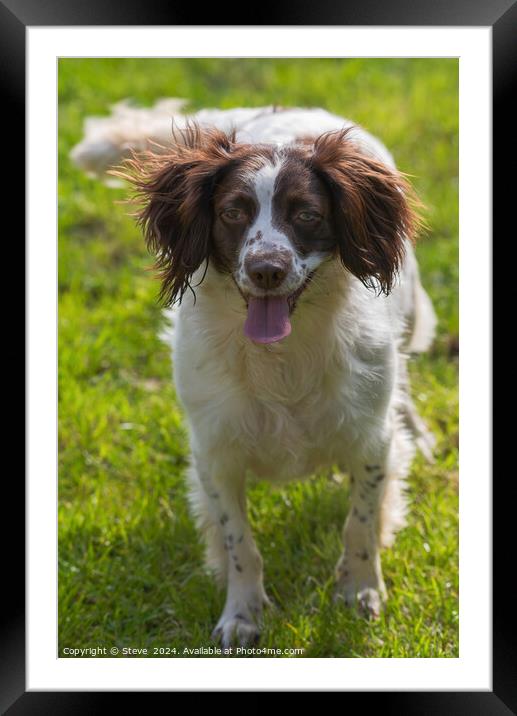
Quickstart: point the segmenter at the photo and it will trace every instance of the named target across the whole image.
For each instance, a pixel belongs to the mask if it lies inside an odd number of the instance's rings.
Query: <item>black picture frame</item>
[[[514,206],[510,196],[514,184],[504,182],[502,169],[511,153],[510,138],[515,135],[509,110],[513,76],[517,68],[517,5],[514,0],[452,0],[430,3],[426,0],[364,0],[338,4],[325,0],[316,4],[299,2],[290,7],[285,3],[255,7],[252,22],[247,21],[242,9],[226,4],[223,16],[215,4],[203,7],[204,26],[223,25],[483,26],[492,28],[493,50],[493,182],[494,235]],[[10,216],[25,216],[24,194],[25,98],[25,46],[26,28],[35,26],[126,25],[198,25],[199,7],[146,0],[112,0],[108,2],[68,0],[0,0],[0,81],[2,85],[4,135],[2,180],[4,201],[8,198]],[[354,708],[350,700],[360,698],[361,709],[377,709],[384,714],[475,714],[492,715],[517,713],[517,653],[515,641],[515,610],[505,584],[509,546],[514,542],[512,522],[499,517],[511,497],[512,481],[501,479],[493,482],[493,690],[452,692],[348,692],[345,696],[347,709]],[[20,467],[8,468],[9,478],[4,479],[5,502],[4,513],[12,517],[4,543],[4,580],[0,659],[0,710],[13,716],[24,714],[91,714],[111,710],[125,692],[25,692],[25,531],[24,483]],[[21,323],[12,311],[7,328],[14,367],[9,367],[11,381],[16,371],[23,372],[23,362],[14,360],[15,337],[21,333]],[[21,236],[9,242],[8,254],[24,250]],[[150,695],[131,692],[130,697],[134,708]],[[234,18],[240,22],[222,23],[221,18]],[[23,225],[20,219],[14,222],[20,234]],[[170,698],[171,694],[152,694]],[[20,385],[26,384],[21,374]]]

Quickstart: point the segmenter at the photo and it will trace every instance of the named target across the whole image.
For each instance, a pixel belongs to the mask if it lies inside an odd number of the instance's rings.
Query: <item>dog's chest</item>
[[[328,359],[323,353],[314,352],[307,362],[307,355],[298,360],[295,355],[277,356],[272,354],[249,369],[244,385],[245,403],[246,407],[243,416],[249,443],[253,450],[255,471],[264,475],[277,473],[279,479],[308,474],[320,468],[341,460],[344,434],[354,421],[352,416],[356,387],[341,361]]]
[[[342,459],[343,432],[355,423],[358,387],[341,355],[330,358],[322,346],[301,354],[280,349],[248,348],[219,353],[217,359],[198,360],[182,367],[182,380],[190,387],[182,397],[194,430],[205,446],[210,444],[216,452],[224,445],[236,453],[257,476],[282,480],[309,474],[324,466],[329,466]]]
[[[211,301],[201,295],[197,306],[183,305],[175,333],[173,357],[177,392],[186,410],[191,431],[193,450],[204,454],[209,462],[223,461],[229,470],[234,463],[250,469],[262,478],[289,479],[311,474],[321,467],[345,464],[350,445],[365,431],[389,392],[392,364],[389,358],[390,344],[379,334],[368,338],[359,319],[366,311],[354,310],[351,304],[339,311],[327,299],[323,311],[309,305],[299,307],[291,335],[284,340],[267,346],[254,344],[244,336],[242,326],[245,318],[235,310],[222,310],[215,291]]]

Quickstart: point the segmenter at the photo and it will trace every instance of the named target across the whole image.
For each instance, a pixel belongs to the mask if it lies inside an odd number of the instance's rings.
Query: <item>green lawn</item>
[[[261,483],[249,490],[250,517],[265,564],[266,587],[277,608],[266,614],[262,645],[276,648],[301,647],[309,657],[457,657],[458,648],[458,62],[451,59],[303,59],[289,60],[63,59],[59,66],[59,647],[119,646],[177,648],[206,646],[225,599],[202,569],[202,547],[188,512],[184,476],[189,444],[172,384],[170,355],[159,339],[161,312],[156,300],[158,285],[147,270],[152,262],[135,225],[118,201],[126,195],[123,189],[111,189],[82,175],[69,161],[68,152],[81,136],[85,116],[106,113],[110,104],[128,97],[145,106],[165,96],[187,97],[191,109],[271,104],[321,106],[361,123],[385,142],[402,170],[409,173],[427,209],[428,232],[417,246],[423,281],[439,314],[439,334],[431,353],[412,362],[413,390],[417,405],[438,438],[435,465],[427,465],[420,457],[414,462],[409,483],[411,506],[409,525],[382,558],[389,595],[388,608],[377,623],[369,623],[354,612],[332,604],[332,573],[341,550],[340,535],[348,504],[348,481],[322,476],[278,490]]]

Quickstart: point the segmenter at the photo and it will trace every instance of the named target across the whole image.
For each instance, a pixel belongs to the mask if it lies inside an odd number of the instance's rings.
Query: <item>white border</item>
[[[28,434],[28,587],[27,690],[199,690],[232,689],[475,690],[491,690],[491,528],[489,355],[490,277],[491,80],[490,76],[491,28],[284,28],[180,28],[77,27],[71,28],[28,28],[28,286],[29,350],[28,361],[29,397]],[[461,318],[460,421],[461,451],[460,510],[460,657],[456,659],[140,659],[56,659],[56,443],[57,268],[56,263],[56,57],[67,56],[172,56],[223,56],[222,47],[234,56],[277,56],[460,57],[460,314]]]

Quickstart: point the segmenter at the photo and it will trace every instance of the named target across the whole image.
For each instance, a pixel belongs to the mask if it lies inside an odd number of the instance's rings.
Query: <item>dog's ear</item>
[[[136,216],[142,228],[148,248],[156,255],[156,267],[162,282],[160,298],[167,306],[181,300],[190,283],[191,276],[209,258],[212,223],[212,196],[214,187],[221,173],[231,164],[235,137],[214,129],[202,129],[191,123],[185,130],[174,130],[172,147],[160,148],[159,152],[148,152],[135,156],[124,163],[124,167],[111,173],[130,181],[135,188],[140,208]]]
[[[362,153],[351,137],[351,129],[327,133],[315,140],[311,163],[312,167],[328,187],[332,198],[334,218],[338,234],[337,239],[342,264],[366,285],[388,294],[390,291],[404,255],[404,244],[406,239],[413,241],[416,227],[419,221],[416,211],[418,203],[410,186],[401,173]]]

